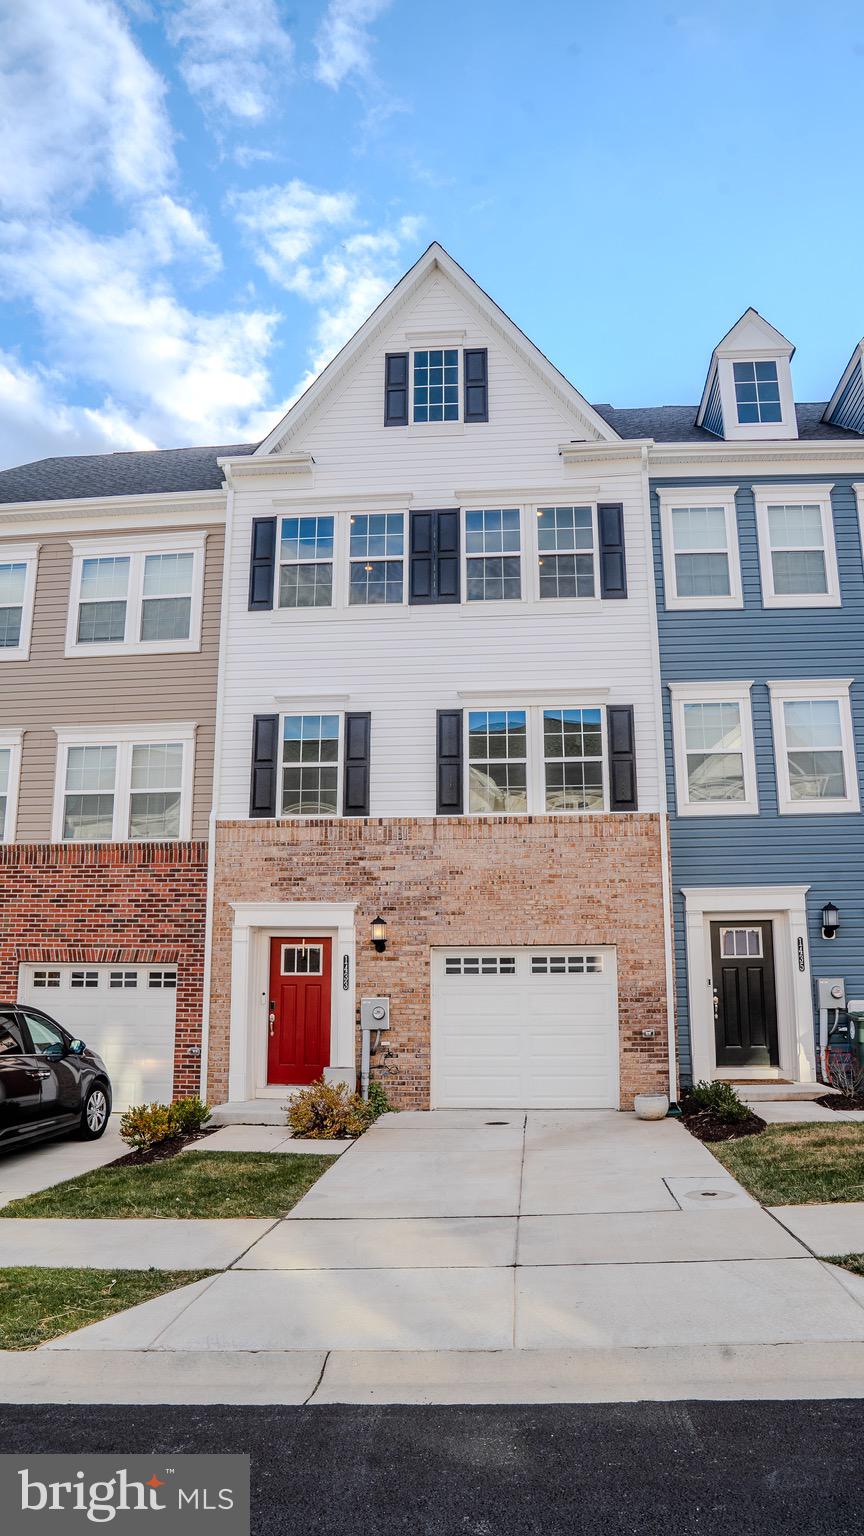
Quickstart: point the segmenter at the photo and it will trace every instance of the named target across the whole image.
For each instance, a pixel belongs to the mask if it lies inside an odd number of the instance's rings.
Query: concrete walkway
[[[615,1351],[716,1350],[842,1343],[859,1359],[864,1342],[864,1302],[783,1225],[752,1201],[703,1146],[675,1121],[648,1123],[610,1112],[500,1113],[474,1111],[386,1116],[329,1169],[286,1219],[273,1225],[225,1272],[45,1345],[39,1354],[143,1350],[181,1355],[310,1352],[317,1356],[404,1352],[563,1351],[581,1360]]]

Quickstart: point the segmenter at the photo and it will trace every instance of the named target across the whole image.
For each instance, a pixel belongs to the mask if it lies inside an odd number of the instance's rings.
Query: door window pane
[[[593,513],[591,506],[565,506],[561,507],[543,507],[538,510],[539,588],[541,599],[556,598],[593,597],[595,593]]]
[[[300,608],[332,605],[332,591],[334,540],[334,516],[283,517],[280,550],[279,607]]]
[[[679,598],[729,596],[731,591],[727,538],[726,515],[723,507],[700,506],[671,509],[671,522],[675,569],[676,594]]]
[[[295,715],[285,717],[283,724],[282,816],[328,816],[337,814],[339,734],[339,715]]]
[[[469,811],[483,813],[518,812],[527,810],[527,747],[526,714],[523,710],[469,711],[469,739],[468,746],[469,768]]]
[[[510,508],[466,512],[467,601],[483,601],[521,598],[521,554],[520,511]]]
[[[604,805],[601,710],[596,708],[543,710],[545,786],[545,802],[547,811],[569,811],[602,810]]]
[[[846,795],[846,781],[839,700],[832,699],[812,701],[787,701],[784,705],[784,714],[791,800],[843,799]]]
[[[141,641],[185,640],[190,637],[194,556],[190,553],[165,553],[145,556],[144,568],[141,629]]]
[[[817,505],[793,505],[769,506],[767,511],[774,591],[776,595],[827,593],[828,587],[821,508]]]
[[[27,568],[26,562],[0,562],[0,649],[18,647],[20,640]]]
[[[744,801],[746,797],[740,707],[736,701],[684,704],[684,725],[688,799],[690,803]]]
[[[130,557],[103,557],[85,558],[82,562],[77,634],[78,643],[122,643],[125,638],[126,613],[130,565]]]
[[[720,945],[722,958],[761,958],[763,954],[762,932],[760,928],[720,928]]]
[[[74,746],[68,748],[64,805],[63,840],[106,840],[112,837],[117,750],[115,746]]]
[[[179,838],[183,766],[183,746],[179,743],[135,745],[132,752],[129,837],[133,839]]]
[[[350,582],[349,600],[351,605],[379,605],[403,602],[404,519],[401,513],[357,514],[350,518]]]

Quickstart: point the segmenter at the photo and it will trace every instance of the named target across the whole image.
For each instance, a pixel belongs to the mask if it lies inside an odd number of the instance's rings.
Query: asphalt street
[[[801,1533],[861,1533],[864,1448],[860,1403],[824,1401],[543,1406],[367,1407],[24,1406],[0,1407],[0,1441],[5,1452],[249,1452],[252,1458],[253,1536],[346,1536],[422,1532],[432,1536],[553,1536],[586,1532],[599,1536],[660,1531],[696,1536]]]

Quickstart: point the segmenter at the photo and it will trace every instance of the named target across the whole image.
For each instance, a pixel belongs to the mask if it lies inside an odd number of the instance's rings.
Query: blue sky
[[[859,171],[864,9],[841,3],[821,12],[796,0],[726,0],[726,4],[485,0],[297,0],[0,0],[0,464],[53,454],[258,439],[432,239],[439,239],[590,399],[623,406],[698,401],[711,347],[750,303],[797,344],[794,374],[798,399],[826,399],[864,328],[864,212]]]

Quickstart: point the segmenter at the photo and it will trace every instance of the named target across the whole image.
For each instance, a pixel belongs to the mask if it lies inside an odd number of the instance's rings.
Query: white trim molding
[[[835,544],[830,484],[817,485],[800,483],[785,485],[759,485],[753,487],[757,526],[763,607],[773,609],[784,608],[840,607],[841,599]],[[820,511],[826,580],[826,591],[822,593],[776,593],[774,587],[772,552],[768,521],[768,507],[816,505]]]
[[[743,602],[735,495],[737,486],[678,487],[658,489],[660,512],[664,583],[664,606],[668,610],[741,609]],[[680,551],[694,553],[726,553],[730,592],[725,595],[678,596],[672,516],[673,510],[707,507],[722,509],[725,522],[725,550]]]
[[[816,1082],[814,1027],[806,911],[807,886],[684,887],[689,1011],[694,1082],[728,1075],[717,1069],[713,1006],[713,978],[710,932],[711,922],[727,920],[739,924],[754,919],[771,919],[773,928],[779,1059],[778,1075],[793,1082]]]
[[[228,1099],[235,1102],[274,1095],[267,1092],[267,1036],[270,938],[276,937],[332,937],[331,1033],[330,1066],[323,1073],[328,1080],[354,1086],[356,1079],[355,1027],[356,1005],[356,903],[274,902],[266,903],[233,903]],[[288,1093],[290,1085],[285,1085],[280,1094]]]
[[[834,679],[814,679],[767,681],[770,696],[779,811],[780,815],[799,815],[845,813],[856,813],[861,808],[850,694],[852,678]],[[806,702],[832,701],[838,703],[846,796],[821,799],[793,799],[789,772],[785,717],[785,704],[789,702]]]
[[[138,745],[158,745],[179,743],[183,749],[179,832],[176,838],[158,837],[152,841],[184,841],[191,837],[194,772],[194,749],[197,726],[191,722],[149,722],[144,724],[126,725],[115,723],[54,727],[57,749],[52,826],[52,842],[63,842],[64,811],[68,754],[72,746],[100,746],[115,747],[117,752],[113,797],[113,821],[111,837],[100,841],[130,842],[129,826],[133,746]]]
[[[6,790],[6,811],[0,834],[0,843],[12,843],[15,839],[18,805],[23,737],[24,733],[23,728],[2,728],[0,732],[0,750],[10,750],[9,769]]]
[[[173,530],[152,533],[111,535],[70,540],[73,554],[65,651],[67,657],[198,652],[201,648],[205,552],[207,529]],[[184,639],[143,641],[140,637],[144,592],[145,559],[149,555],[175,553],[191,554],[193,558],[189,635]],[[78,642],[78,615],[83,564],[84,559],[128,557],[130,563],[125,602],[124,640],[109,642]]]
[[[671,701],[677,815],[683,817],[743,816],[758,815],[759,810],[751,702],[752,681],[712,681],[706,682],[667,683]],[[741,750],[744,780],[744,799],[740,801],[690,801],[684,714],[685,705],[694,703],[728,703],[738,706],[741,735]]]
[[[11,564],[25,564],[25,575],[19,640],[16,646],[0,648],[0,662],[27,661],[29,657],[40,544],[36,542],[6,544],[0,543],[0,565]]]

